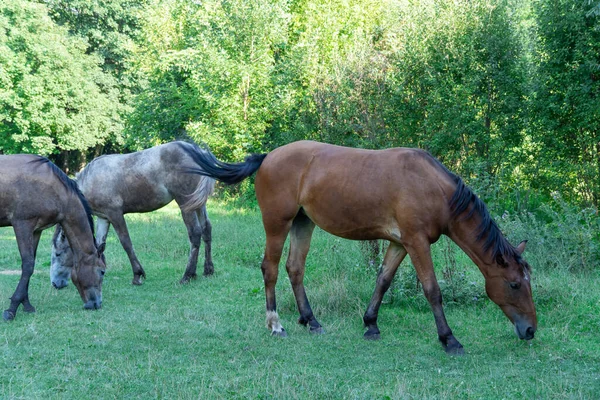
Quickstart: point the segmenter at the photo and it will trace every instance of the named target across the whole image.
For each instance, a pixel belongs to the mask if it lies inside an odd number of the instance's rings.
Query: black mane
[[[40,165],[45,165],[49,167],[55,176],[56,176],[69,192],[75,193],[78,197],[85,210],[92,233],[94,237],[94,244],[95,242],[95,236],[94,225],[91,208],[88,202],[78,187],[77,182],[71,179],[57,166],[48,159],[41,156],[36,156],[38,157],[30,162],[32,163],[36,163]]]
[[[472,206],[467,215],[462,218],[462,220],[469,220],[475,213],[482,219],[477,229],[477,241],[484,241],[483,247],[485,251],[492,249],[492,256],[494,260],[498,260],[500,255],[513,258],[517,263],[522,263],[521,257],[514,246],[509,243],[492,217],[483,201],[466,185],[460,177],[450,171],[437,159],[432,156],[430,157],[453,179],[456,184],[456,189],[449,203],[452,217],[457,218]]]

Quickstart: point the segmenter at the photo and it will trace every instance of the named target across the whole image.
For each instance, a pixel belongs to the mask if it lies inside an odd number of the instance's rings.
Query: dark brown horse
[[[45,158],[32,155],[0,156],[0,227],[13,226],[22,262],[22,274],[16,290],[11,299],[10,307],[2,313],[5,320],[14,320],[19,305],[23,304],[24,311],[31,312],[36,311],[29,301],[28,292],[29,282],[34,270],[36,252],[42,230],[59,223],[64,230],[69,241],[73,244],[74,266],[72,279],[80,294],[86,309],[99,309],[102,303],[102,293],[101,289],[105,266],[101,256],[102,250],[96,248],[91,213],[87,202],[77,187],[76,183],[70,179],[57,167]]]
[[[133,249],[124,214],[149,212],[161,208],[175,200],[180,207],[183,220],[187,229],[190,243],[190,252],[186,268],[180,283],[186,283],[197,276],[196,272],[200,243],[203,239],[205,247],[204,275],[211,275],[214,271],[211,253],[211,242],[212,230],[206,207],[207,198],[214,190],[214,180],[203,176],[191,175],[183,172],[183,168],[198,167],[185,152],[204,151],[189,143],[176,141],[133,153],[101,156],[95,159],[77,174],[77,184],[89,202],[93,212],[98,218],[97,240],[99,245],[104,246],[110,225],[113,225],[120,241],[129,258],[133,273],[132,284],[141,285],[145,272]],[[67,285],[72,265],[72,255],[69,244],[62,232],[58,227],[52,239],[51,284],[59,289]]]
[[[364,317],[367,339],[379,339],[377,318],[383,295],[387,291],[401,261],[409,254],[434,315],[439,338],[447,353],[458,354],[463,352],[462,346],[453,335],[444,315],[441,292],[433,268],[430,247],[443,234],[449,236],[477,265],[485,278],[487,294],[502,310],[514,325],[519,338],[528,340],[534,338],[537,322],[531,291],[529,266],[521,257],[526,242],[514,248],[502,234],[483,203],[461,180],[427,152],[416,149],[398,148],[378,151],[348,148],[302,140],[279,148],[266,155],[249,156],[245,163],[228,164],[202,153],[203,158],[196,160],[202,169],[189,171],[209,175],[227,183],[237,183],[256,170],[255,188],[266,234],[266,247],[262,266],[266,295],[267,324],[274,335],[286,336],[276,311],[275,290],[279,263],[286,237],[291,233],[290,248],[286,266],[300,313],[299,323],[309,326],[311,332],[322,333],[322,327],[314,317],[303,286],[305,263],[315,225],[336,236],[358,240],[383,239],[389,241],[382,268],[377,278],[376,287]]]

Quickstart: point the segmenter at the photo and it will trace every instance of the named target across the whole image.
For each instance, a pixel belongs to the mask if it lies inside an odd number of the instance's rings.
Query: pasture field
[[[600,394],[600,271],[580,275],[557,270],[548,271],[533,265],[533,287],[539,322],[536,338],[529,343],[519,340],[501,310],[484,296],[483,277],[463,253],[457,253],[455,274],[442,273],[449,249],[445,239],[434,246],[434,256],[445,298],[447,317],[456,337],[465,347],[465,357],[448,357],[438,342],[432,312],[417,283],[407,257],[380,310],[381,341],[363,341],[362,317],[374,287],[376,268],[368,266],[359,243],[336,238],[316,229],[307,264],[305,286],[316,316],[327,332],[317,337],[296,323],[298,314],[282,260],[277,288],[279,314],[289,335],[286,339],[272,338],[265,326],[264,294],[260,265],[265,240],[258,210],[243,209],[211,199],[207,207],[213,226],[214,277],[200,277],[188,285],[179,285],[189,250],[186,232],[177,208],[172,205],[153,213],[127,216],[132,239],[148,277],[143,286],[131,286],[131,267],[111,228],[106,252],[108,267],[103,289],[103,309],[87,312],[72,283],[60,292],[51,287],[49,281],[51,229],[43,234],[29,295],[38,312],[26,315],[21,308],[13,322],[0,324],[0,398],[5,399],[305,399],[540,398],[598,398]],[[11,227],[0,229],[0,298],[5,309],[20,277],[20,260]]]

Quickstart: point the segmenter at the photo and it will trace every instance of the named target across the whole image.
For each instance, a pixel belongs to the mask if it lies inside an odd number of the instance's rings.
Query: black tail
[[[218,160],[207,147],[201,148],[194,144],[188,143],[190,145],[181,145],[182,148],[200,168],[186,168],[183,172],[193,173],[210,177],[228,184],[233,184],[238,183],[251,175],[258,170],[267,154],[254,154],[247,156],[245,161],[240,163],[228,163]]]

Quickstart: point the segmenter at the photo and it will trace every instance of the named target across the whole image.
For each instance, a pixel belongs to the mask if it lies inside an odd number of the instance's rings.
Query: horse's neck
[[[479,268],[484,275],[486,275],[487,268],[491,265],[492,259],[490,250],[484,250],[484,239],[480,240],[477,240],[478,229],[481,218],[477,215],[473,215],[470,219],[461,221],[460,216],[456,218],[452,223],[449,230],[448,235],[471,259]]]
[[[65,212],[65,217],[61,224],[68,239],[74,255],[78,261],[85,257],[96,253],[96,248],[91,228],[84,208],[77,196],[73,196]]]

